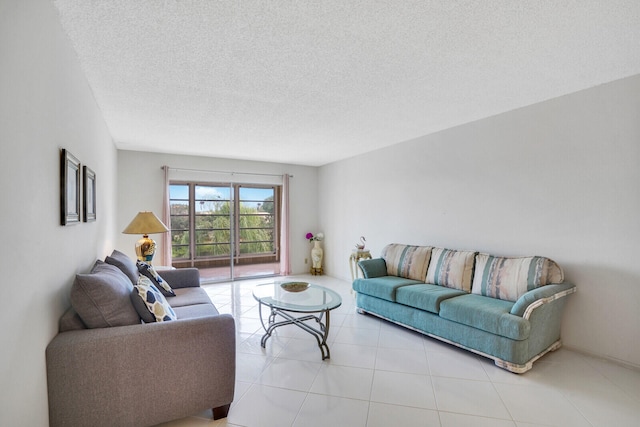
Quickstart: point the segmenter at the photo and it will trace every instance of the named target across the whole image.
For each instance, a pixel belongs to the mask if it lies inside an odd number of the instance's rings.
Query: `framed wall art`
[[[64,225],[78,224],[81,220],[81,170],[79,160],[66,149],[62,149],[61,154],[61,175],[60,179],[61,193],[61,224]]]
[[[91,222],[96,221],[96,175],[94,171],[87,166],[83,166],[83,218],[84,222]]]

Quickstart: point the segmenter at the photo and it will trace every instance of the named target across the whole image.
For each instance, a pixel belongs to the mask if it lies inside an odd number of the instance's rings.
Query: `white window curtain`
[[[289,174],[283,174],[282,193],[282,211],[281,216],[280,257],[280,274],[287,277],[291,272],[289,250]]]

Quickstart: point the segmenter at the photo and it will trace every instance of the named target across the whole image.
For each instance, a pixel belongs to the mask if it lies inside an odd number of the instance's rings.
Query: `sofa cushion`
[[[137,283],[139,273],[136,264],[133,260],[123,253],[117,250],[113,250],[111,255],[106,257],[105,262],[111,265],[118,267],[130,280],[133,286]]]
[[[158,322],[176,320],[177,318],[176,314],[164,296],[147,276],[140,275],[137,283],[134,288],[139,298],[144,304],[149,313],[153,316],[153,320],[148,315],[141,316],[145,321],[149,320]],[[140,305],[136,303],[136,308],[140,311],[142,311]]]
[[[550,283],[559,283],[563,281],[563,272],[555,262],[547,258],[541,257],[497,257],[486,254],[477,254],[476,259],[475,276],[473,282],[472,293],[510,301],[515,301],[527,292]]]
[[[440,310],[440,304],[443,300],[461,295],[467,295],[464,291],[431,284],[419,284],[415,285],[403,286],[397,289],[396,294],[396,302],[412,307],[438,314]]]
[[[394,302],[396,301],[396,290],[400,287],[409,285],[420,284],[420,281],[394,276],[382,276],[384,277],[379,277],[367,279],[359,278],[354,280],[352,287],[357,292],[373,296]]]
[[[440,317],[478,329],[515,340],[523,340],[529,337],[530,329],[530,325],[529,321],[521,317],[510,314],[513,303],[509,301],[502,300],[474,294],[467,294],[442,301],[440,305]]]
[[[185,306],[175,308],[175,312],[178,319],[181,319],[205,317],[218,315],[219,313],[213,304],[197,304],[193,305]]]
[[[200,287],[191,287],[189,288],[183,288],[175,289],[175,294],[176,296],[169,299],[168,300],[170,304],[174,309],[178,307],[200,304],[213,304],[210,298],[204,289]]]
[[[167,281],[162,278],[156,271],[154,267],[150,264],[141,261],[137,261],[136,264],[139,273],[149,278],[156,287],[165,297],[171,297],[175,296],[175,293]]]
[[[431,255],[431,247],[396,244],[389,244],[382,250],[381,257],[385,260],[387,269],[387,275],[392,276],[396,276],[420,281],[424,282]]]
[[[130,300],[130,293],[133,287],[128,277],[117,267],[97,260],[89,274],[77,274],[71,289],[70,297],[73,309],[77,312],[84,324],[89,328],[100,328],[135,324],[140,322],[140,318]]]
[[[467,292],[471,292],[471,285],[472,281],[475,252],[469,251],[461,251],[438,248],[433,248],[429,267],[426,278],[427,283],[439,285],[461,290]]]

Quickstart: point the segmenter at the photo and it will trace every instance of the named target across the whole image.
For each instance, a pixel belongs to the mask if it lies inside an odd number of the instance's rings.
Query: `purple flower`
[[[307,233],[305,237],[311,242],[314,241],[322,241],[324,238],[324,234],[322,233],[318,233],[315,235],[312,233]]]

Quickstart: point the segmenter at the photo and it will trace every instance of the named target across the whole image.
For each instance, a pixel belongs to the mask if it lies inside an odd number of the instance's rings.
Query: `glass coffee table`
[[[261,346],[265,349],[266,342],[276,328],[292,324],[313,335],[316,339],[324,360],[331,356],[327,342],[330,324],[330,311],[340,306],[342,302],[340,295],[325,287],[305,282],[285,281],[259,285],[254,288],[253,295],[258,302],[260,319],[266,334],[261,338]],[[263,307],[269,310],[268,319],[265,323],[262,313]],[[279,316],[284,320],[276,321]],[[313,324],[310,320],[314,320],[317,326]]]

